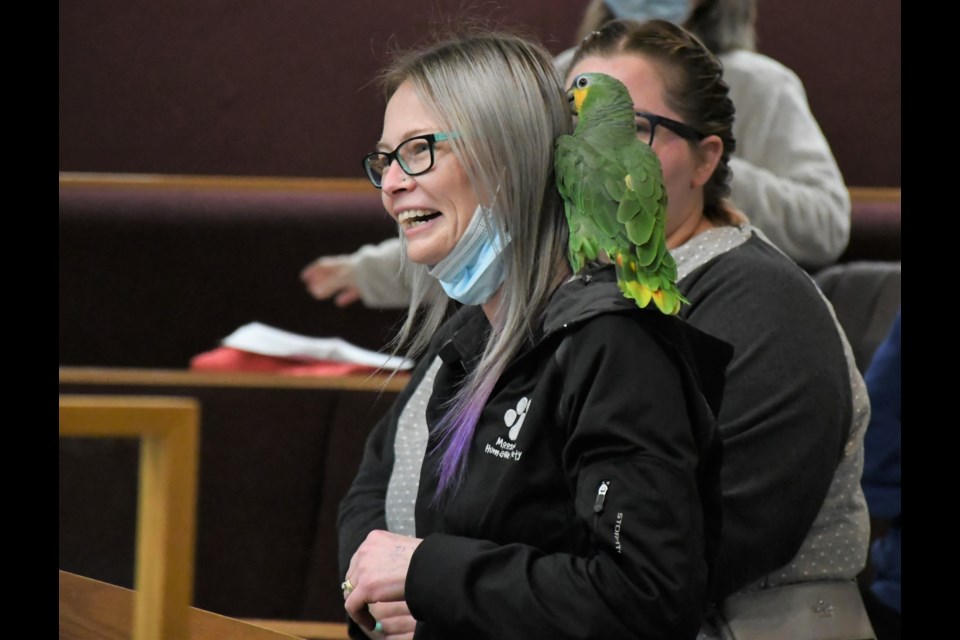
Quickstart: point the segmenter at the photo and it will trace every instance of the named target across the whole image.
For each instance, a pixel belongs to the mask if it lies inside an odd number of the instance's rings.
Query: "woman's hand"
[[[354,276],[354,268],[348,256],[325,256],[319,258],[305,267],[300,274],[301,280],[306,284],[308,292],[314,297],[321,300],[334,296],[334,303],[340,307],[348,306],[361,298]]]
[[[349,616],[365,630],[373,630],[377,621],[373,613],[386,603],[404,603],[404,591],[407,574],[413,553],[423,540],[375,529],[365,539],[353,556],[346,574],[345,608]],[[390,627],[383,630],[392,633],[393,621],[389,621]],[[376,609],[371,608],[374,603],[378,605]]]

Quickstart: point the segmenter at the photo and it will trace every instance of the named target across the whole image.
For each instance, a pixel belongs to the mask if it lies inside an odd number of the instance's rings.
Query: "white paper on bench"
[[[286,331],[257,322],[253,322],[242,326],[221,341],[224,346],[263,355],[306,360],[343,362],[395,370],[406,370],[412,368],[414,364],[412,360],[360,348],[340,338],[316,338]]]

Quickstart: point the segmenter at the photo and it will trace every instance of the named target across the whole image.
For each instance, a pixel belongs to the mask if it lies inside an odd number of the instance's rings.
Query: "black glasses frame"
[[[657,126],[662,126],[672,131],[684,139],[698,141],[703,140],[707,135],[682,122],[652,113],[639,111],[634,114],[645,119],[650,123],[650,136],[647,144],[652,146],[654,136]]]
[[[421,175],[433,168],[435,161],[435,146],[437,142],[444,141],[454,138],[457,134],[439,132],[438,133],[418,135],[407,139],[398,144],[392,152],[375,151],[368,154],[362,159],[361,164],[368,178],[377,189],[382,188],[382,173],[378,173],[371,167],[371,160],[380,157],[385,158],[384,167],[384,173],[395,159],[403,171],[408,175],[413,177]],[[398,153],[401,147],[414,140],[423,140],[427,142],[430,155],[430,162],[425,169],[418,171],[411,171],[404,160]]]

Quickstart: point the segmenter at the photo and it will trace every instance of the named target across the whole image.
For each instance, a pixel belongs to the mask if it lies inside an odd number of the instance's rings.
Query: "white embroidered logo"
[[[516,410],[512,409],[507,410],[504,417],[504,422],[509,429],[508,436],[511,441],[516,441],[530,405],[531,401],[528,398],[524,397],[517,402]]]
[[[508,440],[498,435],[494,442],[485,444],[484,453],[497,458],[519,462],[524,452],[519,450],[516,441],[532,401],[525,397],[519,400],[515,409],[508,409],[504,416],[504,421],[509,430],[507,434]]]

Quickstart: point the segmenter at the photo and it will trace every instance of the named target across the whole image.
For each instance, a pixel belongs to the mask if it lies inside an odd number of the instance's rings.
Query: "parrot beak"
[[[578,101],[576,100],[575,91],[572,89],[566,92],[566,94],[569,102],[571,106],[570,110],[572,115],[578,115],[579,110],[578,107]]]
[[[579,88],[571,88],[568,92],[568,98],[572,105],[572,114],[578,115],[582,107],[583,102],[587,94],[587,90]]]

